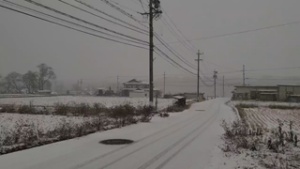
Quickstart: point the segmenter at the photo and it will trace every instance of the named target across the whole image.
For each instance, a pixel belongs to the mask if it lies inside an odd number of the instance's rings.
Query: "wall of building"
[[[184,96],[186,99],[197,99],[197,93],[185,93]],[[199,94],[199,100],[202,101],[204,100],[204,94]]]
[[[292,95],[300,95],[300,86],[279,86],[279,101],[286,101],[289,96]]]
[[[129,97],[134,98],[138,98],[147,97],[148,96],[148,92],[139,92],[133,91],[129,93]]]

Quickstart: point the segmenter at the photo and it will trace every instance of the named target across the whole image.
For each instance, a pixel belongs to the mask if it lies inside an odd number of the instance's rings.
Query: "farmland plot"
[[[63,104],[76,103],[85,103],[89,104],[100,103],[106,106],[107,107],[109,107],[117,105],[123,105],[129,103],[130,103],[134,106],[149,104],[148,98],[136,98],[114,97],[101,97],[81,96],[59,96],[55,97],[38,97],[32,98],[34,97],[26,98],[1,98],[0,101],[0,105],[3,104],[27,105],[31,103],[34,105],[45,106],[52,106],[57,103]],[[167,107],[173,103],[175,101],[172,99],[158,99],[158,108],[162,109]]]
[[[225,132],[223,136],[224,144],[221,148],[227,157],[229,157],[231,161],[235,161],[246,168],[246,167],[251,168],[267,169],[265,168],[279,169],[300,168],[300,151],[298,138],[300,134],[300,110],[296,104],[282,103],[275,105],[274,102],[270,103],[259,102],[255,105],[249,102],[245,104],[244,103],[236,104],[239,116],[236,121],[230,123],[224,122],[220,125],[224,128]],[[247,164],[242,164],[241,162],[252,161],[251,165]],[[228,104],[233,105],[232,102]]]
[[[243,109],[246,117],[245,117],[247,122],[252,129],[255,128],[261,128],[265,130],[268,130],[276,128],[279,126],[279,122],[283,122],[283,130],[289,130],[289,126],[291,121],[294,122],[293,125],[294,132],[299,133],[300,135],[300,110],[293,110],[273,109],[261,107],[259,108],[245,108]]]
[[[266,101],[268,102],[259,101],[255,101],[249,100],[251,101],[230,101],[229,104],[230,105],[234,106],[239,105],[245,105],[261,107],[275,106],[279,106],[294,107],[300,107],[300,103],[296,103],[282,102],[272,102]]]
[[[0,113],[0,155],[15,151],[37,146],[54,142],[67,139],[85,135],[94,132],[99,131],[104,129],[104,127],[107,129],[112,128],[117,126],[112,123],[102,127],[101,123],[103,123],[103,119],[92,117],[75,116],[41,115],[15,114],[11,113]]]

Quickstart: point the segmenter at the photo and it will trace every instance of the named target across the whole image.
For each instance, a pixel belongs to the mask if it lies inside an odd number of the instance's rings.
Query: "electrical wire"
[[[175,30],[174,31],[171,25],[170,27],[170,25],[164,17],[162,17],[162,22],[175,38],[188,50],[194,52],[186,43],[183,39],[183,41],[181,40],[179,35],[177,34]]]
[[[46,16],[50,18],[54,18],[55,19],[64,22],[62,23],[67,23],[73,25],[86,29],[91,30],[98,33],[106,35],[112,37],[124,40],[129,42],[138,43],[136,44],[146,45],[141,43],[140,43],[136,41],[127,39],[125,38],[114,35],[109,34],[92,28],[73,22],[57,17],[56,17],[52,15],[50,15],[46,13],[38,11],[28,7],[17,4],[13,2],[11,2],[7,0],[3,0],[5,4],[6,3],[10,5],[16,6],[16,7],[31,11],[35,13],[40,14],[44,16]]]
[[[116,20],[122,23],[132,27],[140,30],[144,32],[148,33],[148,31],[140,28],[136,26],[122,20],[118,18],[104,12],[97,8],[96,8],[89,4],[81,1],[79,0],[75,0],[75,2],[76,2],[91,9],[100,13]]]
[[[210,36],[206,37],[202,37],[193,39],[188,39],[185,41],[189,41],[189,42],[193,41],[206,40],[218,38],[229,36],[243,34],[263,30],[279,27],[287,26],[289,25],[300,24],[300,21],[294,21],[296,22],[292,22],[281,24],[270,26],[264,27],[253,29],[246,30],[232,33],[223,34]],[[179,41],[176,41],[172,42],[168,42],[168,44],[176,43],[180,43]]]
[[[112,0],[108,0],[115,4],[119,6],[127,9],[131,11],[137,13],[141,13],[128,7],[119,3]]]
[[[164,40],[160,38],[160,37],[155,34],[154,36],[156,37],[159,42],[161,42],[161,44],[167,48],[172,54],[180,60],[191,68],[195,70],[197,70],[197,68],[196,68],[182,56],[177,52],[170,46],[164,42]]]
[[[118,7],[107,0],[100,0],[105,3],[106,3],[106,4],[120,12],[126,16],[139,23],[142,24],[139,20],[132,16],[134,15],[130,14],[124,10],[119,7]]]
[[[170,60],[175,64],[181,68],[181,69],[186,70],[184,71],[191,73],[189,74],[197,75],[197,74],[184,67],[175,61],[160,49],[156,47],[154,48],[163,55]]]
[[[154,31],[154,35],[157,39],[158,40],[175,56],[184,63],[186,64],[193,69],[196,69],[193,65],[189,63],[186,59],[177,52],[175,51],[174,50],[172,47],[165,43],[165,41],[159,37],[159,35],[155,32]],[[190,73],[196,75],[196,74],[187,69],[178,63],[176,62],[171,58],[163,52],[158,48],[157,48],[162,54],[170,60],[172,60],[173,63],[175,63],[171,65],[175,66],[173,65],[175,64],[185,70]],[[138,21],[136,21],[144,27],[145,27],[149,28],[148,27]],[[102,0],[100,1],[105,1],[105,2],[108,0]]]
[[[60,23],[56,22],[40,17],[24,12],[19,10],[2,5],[0,5],[0,7],[8,10],[12,11],[29,16],[34,18],[48,22],[54,24],[67,28],[90,35],[96,37],[119,43],[131,46],[143,49],[148,49],[144,47],[143,47],[128,43],[119,41],[114,39],[109,38],[98,35],[88,32],[78,29],[75,28],[70,26],[64,25]]]
[[[109,22],[123,27],[134,31],[145,35],[148,35],[148,33],[143,32],[139,30],[135,29],[132,28],[119,23],[114,21],[110,20],[98,15],[86,10],[81,8],[69,3],[64,1],[65,0],[57,0],[67,5],[79,10],[90,14],[104,20]]]
[[[25,1],[35,5],[49,10],[62,15],[65,16],[66,16],[70,18],[84,23],[98,28],[115,34],[126,37],[130,39],[132,39],[138,41],[142,43],[149,44],[148,42],[131,36],[123,34],[124,33],[117,32],[112,30],[98,25],[87,21],[76,17],[63,12],[58,10],[42,4],[31,0],[25,0]]]

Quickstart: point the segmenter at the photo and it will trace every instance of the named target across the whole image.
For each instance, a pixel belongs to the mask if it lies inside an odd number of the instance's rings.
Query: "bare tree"
[[[24,84],[28,91],[28,93],[32,93],[36,90],[37,90],[38,85],[37,84],[38,78],[38,74],[36,72],[28,71],[27,73],[22,76],[22,79]]]
[[[44,90],[44,87],[47,82],[50,83],[50,81],[48,81],[56,78],[55,72],[54,74],[53,68],[46,65],[46,64],[43,63],[37,66],[39,68],[38,77],[38,85],[40,90]]]
[[[9,92],[17,93],[21,93],[22,87],[23,86],[22,79],[22,75],[16,72],[12,72],[8,74],[5,78],[4,82],[6,86],[6,91]]]

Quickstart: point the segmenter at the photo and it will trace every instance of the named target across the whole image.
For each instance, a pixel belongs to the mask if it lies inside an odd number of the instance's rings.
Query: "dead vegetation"
[[[241,120],[237,120],[230,123],[223,120],[221,125],[225,132],[222,137],[225,143],[220,147],[225,154],[230,154],[237,155],[246,154],[246,157],[250,155],[251,159],[256,160],[259,165],[264,168],[273,169],[287,169],[300,168],[300,150],[298,147],[298,138],[297,134],[294,130],[295,123],[290,120],[288,124],[279,119],[277,122],[279,127],[268,130],[270,129],[261,128],[263,127],[258,124],[253,124],[249,125],[247,117],[247,113],[245,113],[243,106],[236,106]],[[246,106],[249,108],[249,105]]]
[[[111,107],[106,107],[101,104],[95,104],[91,106],[87,104],[74,104],[70,105],[56,104],[52,110],[44,109],[38,109],[28,105],[17,107],[10,105],[1,110],[4,112],[8,112],[31,115],[32,116],[37,115],[54,116],[61,116],[62,118],[54,128],[45,131],[36,124],[29,120],[20,119],[11,123],[15,123],[13,128],[0,124],[0,155],[20,150],[42,145],[64,140],[82,136],[99,131],[108,130],[113,128],[117,128],[141,122],[150,122],[155,113],[153,107],[146,105],[142,105],[135,107],[128,103],[124,105],[119,105]],[[80,118],[83,122],[77,123],[71,120],[65,120],[69,117]]]

